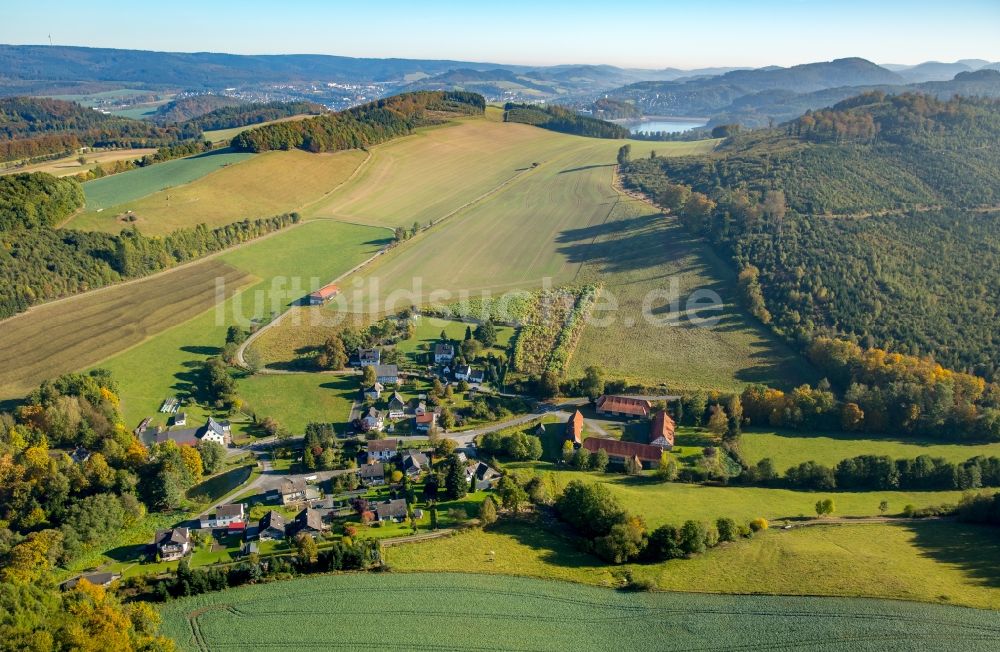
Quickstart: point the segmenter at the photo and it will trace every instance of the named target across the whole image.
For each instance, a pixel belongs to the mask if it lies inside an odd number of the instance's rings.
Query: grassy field
[[[856,650],[861,641],[877,641],[879,650],[940,649],[989,649],[1000,631],[1000,620],[995,613],[939,606],[864,600],[626,593],[545,580],[436,573],[432,574],[355,574],[317,577],[246,587],[175,601],[162,607],[163,631],[177,641],[180,650],[254,650],[330,648],[396,650],[449,650],[682,649],[785,648],[821,645],[824,650]],[[390,614],[391,626],[359,625],[359,621],[380,613]]]
[[[443,331],[450,340],[464,341],[467,327],[471,327],[474,332],[477,325],[464,322],[431,317],[423,316],[417,322],[413,338],[399,342],[395,347],[414,364],[426,364],[426,354],[433,350],[434,345],[440,341],[440,336]],[[506,326],[496,326],[497,341],[493,351],[498,354],[507,349],[515,332],[513,328]]]
[[[693,238],[672,218],[665,218],[646,204],[622,196],[604,224],[560,233],[561,251],[571,260],[582,262],[579,281],[605,284],[591,324],[586,327],[570,364],[569,375],[578,376],[590,365],[603,366],[610,376],[628,378],[651,384],[666,382],[669,390],[692,389],[738,390],[752,381],[788,388],[817,380],[814,371],[795,353],[747,317],[738,304],[738,290],[733,273],[703,242]],[[720,310],[694,313],[687,309],[698,305],[698,297],[718,298]]]
[[[0,169],[0,174],[26,173],[45,172],[59,177],[74,175],[91,169],[95,164],[112,162],[122,160],[138,159],[148,154],[156,153],[156,149],[146,148],[136,149],[118,149],[86,152],[85,156],[86,162],[82,165],[78,162],[79,154],[74,154],[61,158],[16,168]]]
[[[357,377],[322,374],[290,374],[285,375],[260,375],[240,380],[238,384],[239,393],[259,415],[272,415],[283,425],[295,433],[301,434],[309,422],[347,424],[353,400],[358,394],[359,384]]]
[[[271,237],[223,254],[219,260],[260,280],[223,303],[128,350],[102,362],[99,366],[111,369],[122,388],[122,407],[129,423],[154,414],[160,403],[167,396],[183,395],[193,391],[198,368],[206,358],[221,352],[227,326],[281,310],[307,292],[311,278],[326,280],[337,276],[372,254],[384,243],[382,229],[325,221],[300,225]],[[197,410],[189,410],[189,418],[199,419],[204,416]],[[275,414],[280,422],[287,415]]]
[[[86,185],[88,201],[87,211],[75,217],[68,225],[74,228],[117,232],[126,224],[117,217],[130,209],[137,219],[132,223],[147,235],[165,234],[176,229],[204,223],[212,227],[223,225],[247,218],[265,217],[295,210],[307,203],[318,199],[344,181],[366,158],[366,153],[356,150],[324,154],[313,154],[295,150],[283,152],[269,152],[212,172],[179,186],[128,199],[113,205],[91,203],[91,182]],[[99,214],[94,208],[108,208]],[[172,163],[154,165],[150,170]]]
[[[862,434],[839,433],[821,435],[788,431],[776,432],[745,431],[741,441],[741,451],[749,462],[755,463],[764,458],[771,458],[780,471],[809,460],[833,467],[841,460],[861,455],[885,455],[894,458],[914,458],[921,455],[943,458],[953,462],[961,462],[976,456],[1000,456],[1000,443],[978,444],[948,444],[930,440],[904,440],[888,438],[869,438]]]
[[[87,211],[94,211],[111,208],[140,198],[164,189],[189,183],[223,167],[251,158],[253,154],[233,152],[226,150],[217,150],[186,158],[177,159],[91,181],[84,184]]]
[[[0,339],[0,398],[7,399],[21,396],[45,379],[69,371],[84,368],[209,310],[216,300],[216,283],[219,278],[232,290],[250,283],[253,279],[248,273],[215,258],[127,284],[114,286],[33,308],[4,322],[1,327],[5,336]],[[153,366],[138,371],[146,375],[156,373],[156,359],[147,361]]]
[[[992,529],[937,521],[919,521],[907,524],[816,526],[786,530],[771,529],[750,539],[723,545],[703,555],[654,564],[607,565],[579,551],[555,531],[530,523],[503,521],[489,530],[474,530],[451,537],[423,543],[389,548],[384,557],[395,571],[466,572],[519,575],[600,585],[615,585],[623,573],[652,581],[662,590],[719,593],[858,596],[945,603],[1000,610],[1000,572],[993,561],[1000,552],[1000,543]]]
[[[297,115],[259,123],[244,126],[214,130],[208,130],[203,132],[203,139],[215,143],[217,143],[231,140],[240,133],[249,129],[263,126],[280,122],[299,120],[315,116],[307,115]]]

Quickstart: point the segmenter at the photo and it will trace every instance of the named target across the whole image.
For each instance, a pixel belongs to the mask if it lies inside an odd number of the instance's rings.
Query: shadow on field
[[[198,355],[211,356],[219,355],[222,351],[221,347],[210,346],[191,345],[179,347],[181,351]]]
[[[922,555],[940,563],[959,568],[964,572],[970,582],[990,588],[1000,588],[1000,564],[996,564],[1000,556],[1000,528],[989,526],[958,523],[949,519],[937,521],[916,521],[902,525],[915,534],[914,543]]]
[[[570,568],[593,567],[605,566],[604,562],[578,549],[570,536],[561,534],[562,525],[557,523],[543,526],[532,519],[514,519],[506,518],[489,527],[489,531],[513,537],[521,544],[542,552],[541,558],[545,563]]]
[[[589,165],[583,166],[561,170],[558,174],[564,174],[595,169],[597,168],[614,167],[614,164],[593,164]]]

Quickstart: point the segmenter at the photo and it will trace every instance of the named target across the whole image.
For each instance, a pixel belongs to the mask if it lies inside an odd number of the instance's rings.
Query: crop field
[[[101,362],[100,366],[111,369],[122,388],[122,407],[129,424],[155,414],[161,401],[168,396],[182,395],[193,391],[198,368],[207,357],[218,354],[224,344],[227,327],[279,311],[305,294],[312,278],[327,281],[348,270],[384,245],[384,230],[326,221],[318,221],[300,225],[270,237],[222,254],[219,260],[258,279],[257,283],[246,287],[229,299],[123,353]],[[197,410],[189,410],[189,418],[196,421],[204,416]],[[274,414],[280,421],[284,415]]]
[[[582,552],[557,531],[529,522],[505,520],[486,530],[477,529],[419,544],[387,548],[384,558],[396,572],[466,572],[526,576],[604,586],[618,585],[623,574],[654,581],[661,590],[717,593],[858,596],[932,602],[1000,610],[1000,573],[994,561],[1000,550],[1000,544],[993,529],[938,521],[920,521],[904,524],[866,524],[804,527],[787,530],[771,529],[748,540],[724,544],[701,555],[659,563],[610,566]]]
[[[324,154],[313,154],[295,150],[263,153],[236,165],[230,165],[185,184],[121,203],[99,213],[90,209],[90,194],[88,190],[88,211],[73,219],[70,226],[86,230],[120,231],[124,224],[116,217],[128,210],[134,211],[136,219],[132,223],[147,235],[161,235],[182,227],[189,227],[204,223],[211,227],[220,226],[247,218],[265,217],[295,210],[307,203],[318,199],[347,179],[366,158],[366,153],[356,150]]]
[[[818,434],[787,431],[777,432],[746,431],[741,439],[741,451],[748,461],[755,463],[764,458],[770,458],[780,471],[809,460],[833,467],[843,459],[861,455],[884,455],[894,458],[914,458],[921,455],[943,458],[952,462],[961,462],[976,456],[1000,456],[1000,442],[984,444],[948,444],[930,440],[914,440],[883,438],[870,438],[862,434],[837,433],[833,434]]]
[[[738,290],[733,273],[704,243],[691,237],[674,219],[664,217],[647,204],[622,196],[607,222],[595,227],[561,234],[565,255],[582,262],[580,281],[605,283],[590,324],[585,329],[570,366],[570,376],[579,375],[589,365],[602,365],[610,376],[628,378],[651,384],[666,382],[670,391],[685,389],[738,390],[750,382],[764,382],[773,386],[790,387],[817,380],[809,366],[789,348],[752,322],[738,304]],[[706,300],[719,301],[717,310],[691,311]]]
[[[203,132],[203,139],[215,143],[231,140],[240,133],[249,129],[263,126],[280,122],[299,120],[315,116],[307,115],[297,115],[258,123],[244,126],[214,130],[208,130]]]
[[[156,149],[146,148],[136,149],[118,149],[86,152],[85,157],[86,163],[82,165],[78,162],[79,155],[75,154],[61,158],[29,165],[23,167],[0,169],[0,174],[27,173],[44,172],[60,177],[74,175],[91,169],[95,164],[112,162],[122,160],[138,159],[148,154],[156,153]]]
[[[782,648],[821,643],[826,650],[858,649],[859,641],[877,641],[880,650],[939,649],[988,649],[1000,633],[1000,617],[990,612],[939,606],[882,601],[788,597],[752,597],[659,593],[627,593],[546,580],[435,573],[431,574],[355,574],[306,578],[241,588],[171,602],[161,608],[164,632],[176,640],[180,650],[253,650],[330,648],[394,650],[490,649],[525,650],[606,649],[695,649],[712,640],[715,647]],[[379,613],[391,614],[392,627],[377,627],[358,624]]]
[[[231,291],[248,284],[252,279],[249,274],[218,259],[212,259],[123,285],[118,285],[33,308],[2,323],[3,336],[0,340],[0,398],[20,397],[44,379],[62,373],[87,367],[210,309],[216,300],[216,281],[221,278]]]
[[[254,154],[233,152],[226,150],[218,150],[194,156],[172,160],[106,177],[88,182],[83,185],[86,197],[86,211],[105,210],[140,198],[164,189],[189,183],[225,166],[244,161]]]

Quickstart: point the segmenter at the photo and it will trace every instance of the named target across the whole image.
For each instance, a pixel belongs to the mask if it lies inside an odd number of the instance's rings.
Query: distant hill
[[[182,122],[193,119],[221,108],[230,107],[245,104],[245,101],[237,98],[210,94],[202,94],[200,95],[188,96],[168,102],[158,107],[151,117],[154,121],[162,123]]]

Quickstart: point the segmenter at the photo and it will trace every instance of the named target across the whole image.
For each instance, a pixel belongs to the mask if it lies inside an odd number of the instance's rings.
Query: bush
[[[769,529],[769,524],[767,520],[761,517],[758,517],[750,522],[749,526],[751,531],[755,533],[761,531]]]
[[[724,542],[735,541],[739,534],[739,527],[733,518],[722,517],[716,521],[716,526],[718,534],[718,540]]]

